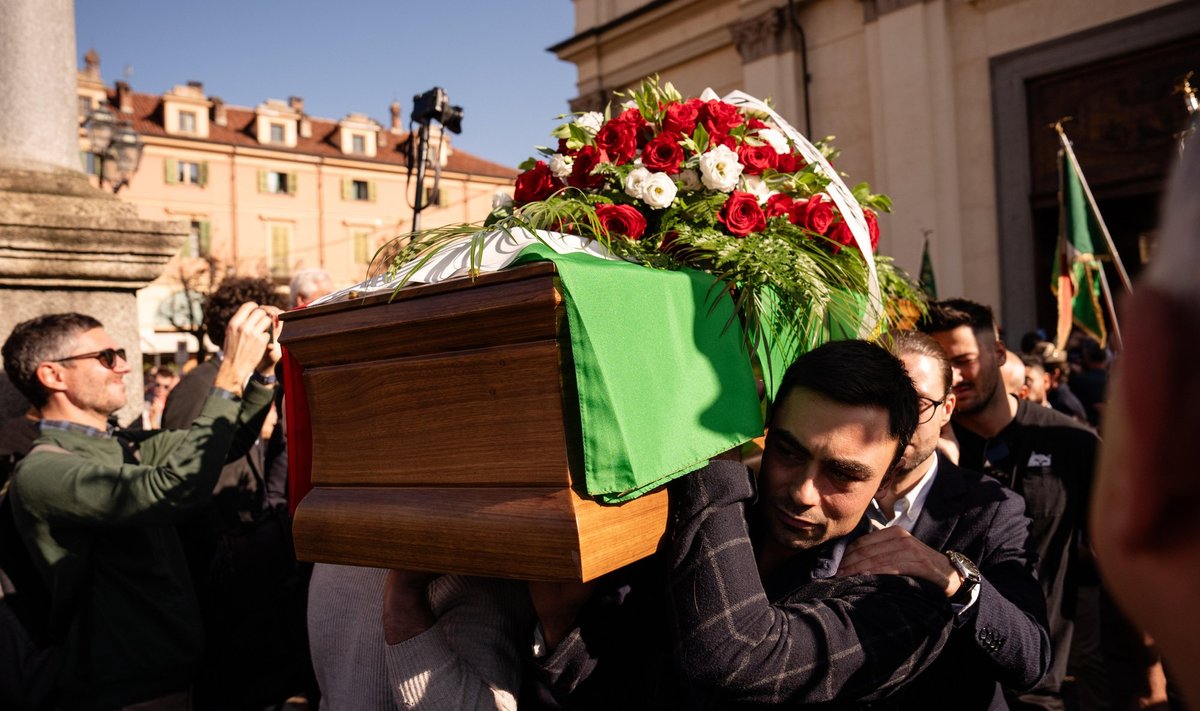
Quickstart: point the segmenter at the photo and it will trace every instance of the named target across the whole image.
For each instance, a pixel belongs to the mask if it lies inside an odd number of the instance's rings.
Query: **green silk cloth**
[[[624,262],[602,260],[586,254],[560,255],[542,244],[528,246],[513,264],[549,260],[556,265],[564,294],[578,394],[586,494],[605,504],[625,502],[705,465],[710,458],[762,434],[763,421],[750,360],[731,298],[705,272],[656,270]]]

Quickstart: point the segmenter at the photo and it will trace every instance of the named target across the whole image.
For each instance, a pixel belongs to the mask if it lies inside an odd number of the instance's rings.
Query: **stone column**
[[[142,410],[142,379],[135,292],[157,277],[182,243],[187,225],[138,219],[136,208],[93,186],[80,168],[73,3],[69,0],[0,0],[0,340],[6,338],[16,323],[40,314],[72,310],[96,316],[129,354],[133,371],[128,379],[129,404],[118,414],[125,424]],[[5,378],[0,378],[0,417],[21,413],[28,405]]]

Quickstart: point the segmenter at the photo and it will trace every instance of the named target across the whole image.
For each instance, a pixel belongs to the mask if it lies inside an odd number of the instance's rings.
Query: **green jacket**
[[[272,400],[272,390],[250,383],[241,402],[212,394],[190,430],[152,432],[139,442],[140,464],[116,437],[46,428],[35,442],[68,451],[38,450],[21,460],[12,477],[11,497],[17,527],[51,593],[51,628],[64,636],[64,666],[60,680],[63,709],[111,709],[184,690],[190,686],[204,644],[201,621],[186,562],[174,526],[208,502],[223,465],[231,455],[243,452],[255,441]]]

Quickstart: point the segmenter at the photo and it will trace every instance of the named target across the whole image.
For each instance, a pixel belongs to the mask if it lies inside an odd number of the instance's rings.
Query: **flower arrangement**
[[[905,299],[920,305],[919,291],[889,258],[874,254],[879,238],[877,211],[891,211],[891,200],[861,183],[848,192],[861,208],[869,243],[868,255],[858,249],[850,220],[832,195],[832,177],[825,160],[807,161],[791,130],[769,111],[710,98],[684,98],[671,86],[652,79],[624,95],[628,100],[614,111],[578,113],[551,134],[559,141],[521,165],[512,200],[498,205],[484,225],[494,230],[526,229],[565,232],[598,240],[614,255],[655,269],[700,269],[713,275],[733,296],[753,348],[767,342],[793,341],[783,354],[791,356],[828,338],[835,321],[853,333],[868,308],[869,281],[877,273],[883,303]],[[392,261],[392,271],[435,254],[440,245],[479,230],[478,226],[451,226],[416,235]],[[879,329],[886,329],[896,311],[874,304]],[[838,155],[825,141],[816,148],[827,161]]]

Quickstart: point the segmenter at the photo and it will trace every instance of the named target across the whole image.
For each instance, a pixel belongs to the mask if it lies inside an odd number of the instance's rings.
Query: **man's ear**
[[[44,388],[51,392],[62,392],[67,390],[67,386],[63,377],[63,365],[55,363],[43,362],[38,365],[35,373],[38,380]]]

